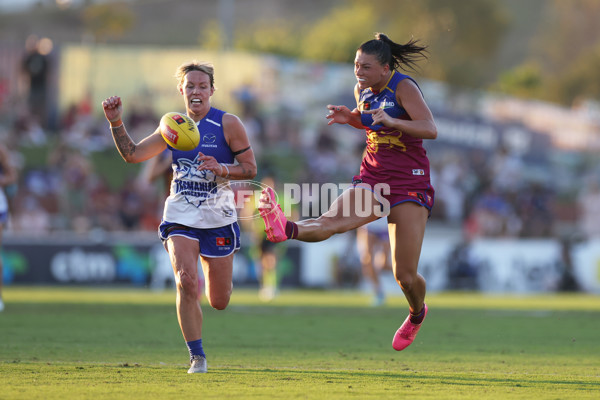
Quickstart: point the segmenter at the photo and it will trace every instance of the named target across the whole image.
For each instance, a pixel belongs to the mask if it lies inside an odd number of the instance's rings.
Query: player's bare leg
[[[201,257],[202,265],[205,278],[205,287],[206,297],[210,305],[217,310],[222,310],[226,308],[229,303],[232,291],[232,286],[233,254],[225,257]]]
[[[380,209],[380,203],[378,202],[374,193],[369,190],[361,188],[352,188],[343,192],[333,203],[328,211],[316,219],[309,219],[296,222],[298,229],[297,240],[308,242],[317,242],[325,240],[334,235],[346,232],[373,221],[379,217],[374,213]]]
[[[325,240],[335,234],[343,233],[370,222],[381,216],[380,205],[374,193],[367,189],[358,187],[354,187],[345,191],[334,201],[329,210],[318,218],[304,220],[290,224],[275,200],[276,195],[271,188],[264,189],[260,199],[259,212],[265,223],[267,239],[273,242],[280,242],[291,238],[307,242],[317,242]]]
[[[181,236],[170,236],[166,243],[175,277],[177,290],[176,305],[178,320],[185,341],[190,352],[191,369],[187,372],[206,372],[206,360],[202,348],[202,324],[203,316],[198,299],[198,271],[197,262],[199,254],[199,247],[197,241]]]
[[[377,246],[376,245],[378,240],[377,236],[369,231],[365,225],[356,229],[357,243],[359,251],[361,265],[363,276],[369,280],[373,287],[375,297],[374,298],[374,305],[378,306],[383,304],[385,300],[385,296],[381,284],[379,277],[379,271],[376,267]]]
[[[175,276],[177,289],[177,314],[182,333],[186,341],[201,339],[202,319],[202,313],[199,305],[197,301],[198,280],[197,261],[199,254],[198,242],[188,238],[180,236],[172,236],[167,241],[167,246]]]
[[[409,304],[410,314],[394,337],[393,345],[396,350],[402,350],[412,343],[427,312],[427,308],[424,302],[426,290],[426,284],[424,279],[417,271],[428,214],[427,209],[412,202],[406,202],[392,208],[388,220],[388,226],[392,256],[392,265],[395,278],[401,287]]]

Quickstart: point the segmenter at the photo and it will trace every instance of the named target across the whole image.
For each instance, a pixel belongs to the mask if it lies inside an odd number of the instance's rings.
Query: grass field
[[[595,399],[600,398],[600,296],[570,295],[523,297],[501,297],[457,293],[431,294],[428,298],[430,313],[414,344],[403,352],[395,352],[391,347],[392,335],[405,317],[406,307],[404,298],[391,298],[386,307],[372,308],[366,295],[358,292],[326,291],[285,291],[270,304],[259,303],[255,290],[235,290],[228,310],[218,312],[203,304],[205,321],[203,338],[209,366],[208,374],[187,374],[188,354],[176,321],[173,292],[120,289],[14,287],[4,289],[6,309],[0,316],[0,399],[92,399],[170,398],[231,399],[393,399]]]

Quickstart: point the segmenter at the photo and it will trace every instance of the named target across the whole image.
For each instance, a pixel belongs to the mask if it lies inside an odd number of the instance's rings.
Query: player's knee
[[[196,299],[198,295],[198,283],[197,279],[193,277],[185,271],[179,271],[177,278],[177,285],[178,289],[183,296],[191,298]]]
[[[396,280],[400,285],[403,289],[408,290],[412,287],[416,279],[416,275],[417,274],[406,271],[402,271],[397,269],[395,273],[395,278]]]
[[[208,296],[208,300],[211,307],[217,310],[223,310],[228,306],[230,299],[230,292],[229,294],[211,295]]]
[[[228,306],[232,292],[232,284],[226,287],[219,287],[219,285],[213,285],[207,284],[206,297],[210,306],[217,310],[224,310]]]

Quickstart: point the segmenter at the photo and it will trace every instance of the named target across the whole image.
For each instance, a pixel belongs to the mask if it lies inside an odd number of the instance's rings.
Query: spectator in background
[[[121,225],[125,230],[132,231],[138,229],[143,213],[143,201],[138,186],[134,180],[129,179],[129,180],[125,182],[123,189],[121,190],[120,197],[119,214]]]
[[[62,177],[66,196],[64,196],[62,213],[67,216],[68,220],[78,223],[77,228],[84,229],[90,225],[83,220],[88,219],[86,210],[88,199],[88,187],[96,178],[96,173],[93,169],[93,166],[88,158],[83,155],[79,150],[73,149],[69,149],[63,162]]]
[[[557,289],[564,292],[571,292],[580,291],[581,289],[576,277],[573,259],[573,246],[576,244],[574,238],[564,237],[560,239],[561,249],[561,256],[558,262],[558,266],[562,272],[562,274]]]
[[[255,202],[259,199],[245,199],[243,202],[239,197],[236,202],[244,204],[239,213],[240,224],[242,231],[246,236],[249,242],[249,255],[255,268],[257,278],[259,285],[258,295],[260,300],[267,302],[272,301],[278,294],[282,276],[281,271],[282,264],[281,260],[285,257],[287,249],[286,246],[276,245],[267,239],[264,234],[264,225],[261,219],[256,217],[256,206]],[[268,173],[269,168],[267,163],[260,169],[267,172],[260,182],[262,187],[268,187],[275,188],[275,179],[273,174]],[[290,208],[292,213],[297,214],[294,204],[288,199],[284,199],[280,197],[279,199],[283,204],[287,203]],[[240,185],[240,188],[246,190],[253,190],[255,187],[253,183],[244,187]],[[235,196],[240,196],[239,192]]]
[[[88,198],[86,210],[90,218],[91,225],[95,228],[107,231],[121,229],[121,222],[118,213],[120,201],[120,196],[119,192],[111,188],[105,177],[99,176],[98,179],[95,179],[93,184],[89,185],[88,194]],[[155,231],[156,225],[153,229]]]
[[[445,220],[454,225],[460,225],[464,219],[464,215],[466,191],[464,187],[466,172],[463,162],[456,152],[448,152],[442,160],[442,167],[438,169],[434,183],[437,193],[437,199],[441,200]]]
[[[578,197],[578,224],[580,230],[586,238],[600,237],[600,184],[597,177],[594,176],[588,179],[587,185],[585,187],[580,193]]]
[[[357,228],[356,232],[357,246],[361,264],[363,277],[368,279],[371,283],[374,294],[373,301],[373,306],[382,306],[385,302],[385,294],[380,281],[379,275],[382,270],[392,270],[391,261],[391,253],[387,222],[385,218],[381,218],[377,220]]]
[[[51,42],[46,39],[42,43],[36,35],[30,35],[27,39],[25,45],[25,52],[22,63],[22,69],[27,79],[28,91],[28,104],[30,113],[34,116],[41,125],[45,128],[47,121],[47,96],[49,69],[49,65],[48,54],[51,50]]]
[[[500,191],[506,193],[516,193],[523,185],[523,178],[524,164],[520,156],[506,147],[502,146],[497,151],[491,158],[490,163],[493,185]]]
[[[456,244],[449,254],[447,259],[448,277],[448,287],[452,290],[478,290],[478,283],[479,265],[475,258],[472,256],[471,245],[469,238],[465,237],[464,239]]]
[[[241,107],[240,118],[243,124],[246,128],[248,137],[251,143],[258,143],[262,145],[257,147],[255,150],[255,154],[258,158],[260,155],[259,151],[266,143],[264,128],[264,122],[259,114],[258,98],[250,83],[245,83],[232,93]]]
[[[41,146],[47,143],[46,133],[40,124],[38,118],[32,118],[28,111],[24,107],[16,111],[16,117],[13,123],[13,138],[17,144],[29,146]]]
[[[275,298],[279,290],[279,279],[277,271],[278,260],[281,256],[283,251],[281,247],[276,245],[268,240],[262,233],[262,223],[259,219],[253,218],[250,222],[258,236],[257,240],[258,242],[258,253],[257,257],[260,268],[260,281],[259,298],[264,301],[270,301]],[[261,184],[275,188],[275,180],[270,175],[261,180]]]
[[[336,173],[339,165],[336,152],[336,142],[329,131],[322,129],[319,133],[314,147],[306,157],[311,160],[308,166],[314,178],[313,181],[319,183],[324,183],[331,182],[336,180]]]
[[[17,180],[17,172],[11,160],[9,151],[7,147],[0,143],[0,249],[1,249],[4,230],[9,218],[9,202],[5,191],[5,187],[15,184]],[[4,310],[4,305],[2,297],[3,277],[3,267],[2,258],[0,255],[0,312]]]
[[[46,211],[37,198],[33,196],[26,196],[20,203],[18,207],[19,212],[14,219],[14,225],[15,231],[26,233],[32,236],[42,236],[51,231],[51,225],[52,223],[50,214]]]
[[[522,226],[520,219],[516,215],[513,206],[507,200],[493,185],[489,184],[480,194],[476,201],[465,225],[468,237],[487,236],[492,237],[517,236]]]
[[[527,186],[527,190],[520,191],[515,197],[514,203],[518,217],[521,221],[522,227],[520,234],[521,237],[551,237],[554,233],[554,193],[547,187],[543,184],[538,182],[529,182]]]

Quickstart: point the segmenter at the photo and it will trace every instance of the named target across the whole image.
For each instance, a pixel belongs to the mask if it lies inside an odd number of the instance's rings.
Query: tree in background
[[[310,60],[353,63],[356,50],[359,45],[372,37],[377,28],[378,20],[376,6],[369,2],[353,1],[333,8],[319,20],[308,26],[304,27],[301,33],[301,43],[298,50],[300,57]]]
[[[506,73],[499,79],[498,88],[505,93],[526,98],[536,98],[568,105],[583,98],[600,99],[600,75],[596,72],[600,70],[600,31],[598,23],[600,16],[600,3],[596,0],[576,0],[568,1],[555,0],[546,2],[540,11],[544,17],[528,43],[530,51],[527,57],[518,65]]]
[[[582,98],[600,99],[599,53],[600,49],[600,0],[464,0],[458,1],[436,0],[380,0],[373,2],[350,0],[229,0],[231,50],[267,53],[317,61],[352,63],[355,47],[376,32],[384,32],[396,38],[418,38],[429,46],[430,62],[421,64],[420,76],[448,83],[453,88],[492,89],[506,94],[555,102],[568,105]],[[29,34],[43,32],[58,46],[71,42],[80,43],[92,35],[92,41],[113,44],[167,46],[200,46],[208,50],[224,49],[224,38],[219,7],[222,1],[179,0],[175,2],[164,0],[144,1],[140,0],[95,2],[87,1],[70,3],[69,7],[57,7],[54,2],[41,2],[26,12],[14,14],[0,14],[0,37],[9,42],[22,43]]]
[[[118,39],[124,36],[130,30],[135,26],[135,17],[129,5],[121,2],[109,2],[111,3],[92,4],[88,5],[83,11],[82,18],[86,30],[93,35],[97,42],[106,42],[107,39]]]
[[[509,17],[501,2],[490,0],[466,0],[458,2],[449,2],[441,0],[427,0],[415,2],[402,2],[402,7],[394,6],[397,2],[390,0],[382,0],[379,10],[390,10],[381,14],[382,24],[391,37],[406,38],[415,37],[423,40],[429,47],[431,61],[423,67],[426,77],[446,82],[454,86],[472,87],[482,87],[494,79],[493,70],[494,57],[508,28]]]
[[[371,2],[350,0],[338,3],[328,10],[324,6],[324,15],[316,21],[300,23],[292,18],[279,21],[256,21],[256,27],[241,26],[236,33],[236,49],[267,52],[317,61],[342,62],[352,63],[356,47],[379,31],[408,42],[412,37],[419,39],[429,46],[432,62],[424,66],[423,75],[430,78],[448,82],[457,86],[478,87],[494,78],[490,68],[507,27],[508,16],[501,4],[493,0],[466,0],[451,3],[441,0],[408,1],[386,0]]]

